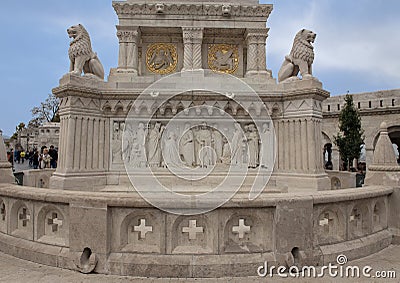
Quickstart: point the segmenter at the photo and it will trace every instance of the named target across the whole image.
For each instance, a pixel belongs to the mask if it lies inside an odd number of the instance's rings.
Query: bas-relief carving
[[[179,147],[180,151],[180,155],[182,159],[186,166],[194,166],[195,164],[195,153],[194,142],[195,142],[194,138],[194,134],[191,128],[190,124],[186,124],[185,127],[184,133],[180,141]]]
[[[153,44],[148,47],[146,55],[146,63],[148,70],[154,73],[161,74],[169,74],[175,72],[176,70],[178,58],[176,46],[172,44],[159,43]]]
[[[216,44],[209,47],[208,60],[209,68],[214,71],[224,73],[231,74],[235,73],[239,66],[239,56],[238,47],[235,45],[220,44]]]
[[[112,154],[112,159],[113,163],[122,163],[123,159],[122,141],[124,128],[125,126],[125,122],[115,121],[114,121],[113,125],[112,140],[111,144]]]
[[[157,122],[152,128],[149,133],[148,140],[148,166],[151,167],[160,167],[161,165],[161,138],[165,128],[164,126]]]
[[[289,79],[298,79],[297,76],[299,71],[303,79],[312,78],[312,66],[314,59],[314,48],[312,44],[315,41],[316,35],[314,32],[304,29],[296,34],[291,52],[286,56],[284,61],[278,74],[279,83]]]
[[[67,31],[70,38],[74,38],[73,39],[70,44],[69,52],[70,64],[70,73],[80,76],[83,72],[87,75],[93,75],[97,77],[102,80],[104,80],[104,69],[96,53],[92,51],[92,48],[89,34],[81,24],[75,26],[71,26]]]
[[[263,126],[262,131],[260,134],[261,139],[260,141],[261,145],[260,143],[261,148],[260,155],[260,166],[269,170],[273,170],[274,159],[274,155],[269,153],[273,152],[274,146],[274,138],[273,129],[272,131],[271,123],[264,123]],[[264,141],[264,143],[261,142],[262,141]]]
[[[272,169],[273,163],[273,135],[270,122],[264,124],[260,134],[254,124],[248,124],[242,127],[238,122],[220,132],[218,124],[208,125],[205,121],[200,125],[193,126],[189,123],[185,124],[182,131],[178,127],[166,130],[166,126],[159,122],[151,123],[149,131],[141,121],[138,126],[130,124],[126,125],[125,142],[125,148],[121,148],[121,138],[123,129],[125,125],[121,122],[115,122],[113,137],[113,163],[120,163],[124,160],[133,168],[142,168],[149,167],[153,168],[168,167],[194,167],[206,168],[217,165],[223,165],[242,166],[247,163],[249,168],[256,168],[260,166],[266,169]]]

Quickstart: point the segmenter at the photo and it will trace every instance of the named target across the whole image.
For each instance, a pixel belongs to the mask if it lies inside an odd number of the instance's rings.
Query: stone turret
[[[369,170],[366,177],[365,184],[366,186],[371,185],[385,185],[398,186],[400,183],[400,167],[397,162],[396,157],[393,146],[388,134],[387,124],[383,122],[380,127],[380,135],[375,148],[372,165],[369,166]]]
[[[9,163],[7,159],[7,155],[5,146],[2,134],[2,132],[0,129],[0,183],[13,183],[15,182],[15,178],[13,177],[11,164]]]

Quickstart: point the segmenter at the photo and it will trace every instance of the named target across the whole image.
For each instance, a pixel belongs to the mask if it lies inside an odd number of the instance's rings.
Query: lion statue
[[[293,45],[290,55],[285,56],[285,61],[284,61],[278,74],[278,81],[282,82],[290,78],[297,78],[299,71],[303,79],[312,77],[312,66],[314,59],[314,48],[312,45],[316,39],[316,35],[314,32],[304,29],[303,29],[296,34]]]
[[[104,80],[104,69],[96,53],[92,51],[92,49],[90,37],[87,31],[83,25],[79,24],[71,27],[67,29],[68,36],[73,39],[70,43],[70,47],[68,52],[70,60],[70,73],[79,76],[84,72],[84,74],[90,74]]]

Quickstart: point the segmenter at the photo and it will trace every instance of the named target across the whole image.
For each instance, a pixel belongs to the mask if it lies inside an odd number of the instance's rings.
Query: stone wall
[[[9,185],[0,185],[0,251],[35,262],[87,272],[94,270],[98,273],[153,277],[210,277],[233,276],[256,276],[257,268],[267,260],[269,264],[287,265],[291,263],[320,265],[335,261],[338,254],[345,254],[350,260],[372,254],[390,245],[393,237],[392,231],[398,231],[398,224],[395,220],[397,205],[392,196],[393,189],[381,187],[369,187],[362,190],[355,189],[343,191],[339,194],[332,191],[300,196],[288,195],[269,195],[250,202],[239,196],[215,211],[196,216],[172,215],[151,207],[133,193],[89,193],[26,188]]]

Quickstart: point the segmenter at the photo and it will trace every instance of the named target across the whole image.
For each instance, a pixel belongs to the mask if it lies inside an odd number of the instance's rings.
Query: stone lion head
[[[70,58],[71,59],[72,59],[80,55],[85,55],[92,54],[92,51],[90,37],[87,31],[84,27],[83,25],[79,24],[77,25],[71,26],[71,27],[67,29],[68,36],[73,39],[70,44],[69,54]]]
[[[314,48],[312,44],[313,42],[314,44],[317,34],[309,30],[305,29],[301,29],[296,35],[294,41],[292,50],[290,55],[292,59],[300,59],[306,61],[309,65],[313,63],[314,59]]]
[[[311,43],[314,43],[316,38],[317,34],[311,31],[306,29],[302,29],[302,30],[298,32],[295,38],[295,41],[298,40],[304,41],[308,42],[311,46]]]
[[[84,25],[78,24],[78,25],[72,26],[71,27],[67,29],[67,31],[69,38],[74,38],[74,39],[86,29],[82,26]]]

